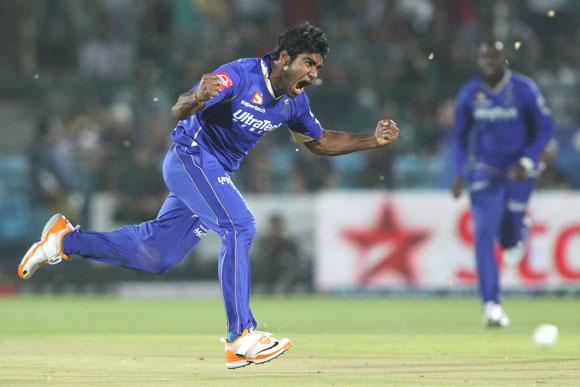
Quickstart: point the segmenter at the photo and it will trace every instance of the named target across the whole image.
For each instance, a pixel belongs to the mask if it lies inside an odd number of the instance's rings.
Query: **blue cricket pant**
[[[476,263],[479,279],[480,292],[484,302],[491,301],[500,303],[500,293],[499,272],[495,254],[495,244],[498,240],[503,248],[511,248],[526,237],[527,229],[523,222],[528,202],[535,184],[535,179],[529,178],[521,181],[480,170],[471,170],[468,179],[475,238],[475,247]]]
[[[94,232],[81,230],[67,234],[63,240],[63,249],[66,254],[75,254],[110,264],[153,273],[162,273],[179,262],[198,244],[209,229],[214,230],[221,238],[221,246],[218,257],[218,275],[223,294],[229,332],[241,333],[245,328],[257,326],[250,308],[250,271],[249,252],[255,233],[255,219],[246,202],[234,185],[229,175],[214,156],[197,146],[187,147],[175,145],[167,153],[163,166],[163,176],[170,193],[160,210],[157,218],[137,225],[128,225],[111,232]]]

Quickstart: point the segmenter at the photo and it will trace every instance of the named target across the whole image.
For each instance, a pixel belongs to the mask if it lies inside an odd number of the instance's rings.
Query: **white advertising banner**
[[[392,193],[376,192],[322,193],[316,199],[315,246],[315,282],[318,290],[402,288],[431,289],[474,287],[476,280],[472,226],[467,197],[455,201],[448,192],[397,191]],[[540,192],[534,194],[528,211],[533,223],[525,257],[518,265],[510,267],[502,263],[502,250],[497,247],[496,256],[501,268],[503,288],[534,289],[580,288],[580,193]]]

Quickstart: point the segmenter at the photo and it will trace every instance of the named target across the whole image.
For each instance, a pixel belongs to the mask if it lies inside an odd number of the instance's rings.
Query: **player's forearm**
[[[536,162],[539,159],[542,152],[552,137],[554,129],[553,121],[551,119],[547,119],[542,122],[537,123],[538,127],[536,135],[526,147],[524,151],[524,157],[528,157]]]
[[[171,113],[173,118],[181,120],[186,118],[194,114],[203,108],[206,103],[198,100],[195,96],[194,91],[190,91],[180,95],[176,103],[172,106]]]
[[[312,152],[321,155],[336,156],[369,149],[377,148],[388,145],[388,144],[381,145],[373,134],[352,134],[348,133],[325,130],[319,139],[305,144]]]

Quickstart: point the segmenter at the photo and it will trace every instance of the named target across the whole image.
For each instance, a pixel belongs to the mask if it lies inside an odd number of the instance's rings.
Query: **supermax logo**
[[[239,121],[243,123],[242,127],[249,126],[251,127],[250,131],[260,130],[261,131],[271,131],[276,129],[283,125],[282,123],[274,124],[268,120],[260,120],[255,118],[254,115],[239,108],[233,115],[234,121]]]

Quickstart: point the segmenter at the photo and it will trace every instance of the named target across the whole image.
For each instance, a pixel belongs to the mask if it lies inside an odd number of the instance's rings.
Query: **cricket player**
[[[552,135],[554,125],[549,111],[541,94],[533,80],[508,69],[503,44],[499,42],[487,42],[479,45],[477,62],[481,74],[468,81],[461,90],[457,98],[454,131],[454,158],[456,175],[451,191],[455,199],[459,197],[464,186],[465,176],[470,197],[474,225],[476,265],[479,277],[480,292],[483,300],[483,321],[486,326],[506,327],[511,323],[501,304],[498,267],[495,255],[495,244],[497,240],[505,250],[504,255],[523,255],[523,243],[527,236],[529,226],[524,219],[529,199],[535,184],[535,177],[541,169],[540,156]]]
[[[255,330],[257,324],[250,308],[250,262],[248,254],[256,231],[254,217],[246,202],[232,181],[232,176],[246,155],[262,137],[284,125],[288,127],[295,140],[302,143],[315,154],[332,156],[387,146],[397,139],[400,130],[392,120],[380,120],[372,134],[358,135],[324,129],[311,111],[309,100],[304,89],[315,81],[329,51],[326,37],[322,30],[305,22],[280,35],[274,50],[262,58],[239,59],[218,68],[212,73],[203,75],[199,83],[179,97],[172,109],[172,116],[179,120],[171,135],[174,141],[163,163],[163,176],[170,193],[155,219],[140,224],[125,226],[111,232],[94,232],[74,229],[64,215],[56,214],[46,223],[39,242],[33,245],[23,258],[18,270],[19,278],[28,279],[43,263],[54,264],[76,255],[123,267],[161,274],[178,263],[195,247],[210,229],[221,236],[221,248],[218,255],[218,272],[227,319],[227,337],[223,339],[227,368],[234,368],[271,361],[292,346],[290,339],[276,339],[269,333]]]

